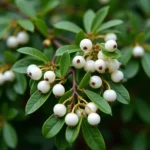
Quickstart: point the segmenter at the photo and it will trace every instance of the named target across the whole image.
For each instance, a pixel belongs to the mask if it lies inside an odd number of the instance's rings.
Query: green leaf
[[[106,149],[105,146],[104,140],[99,130],[97,130],[99,129],[95,127],[90,125],[89,124],[85,118],[84,117],[82,124],[82,133],[87,144],[92,150],[104,150]]]
[[[15,63],[12,67],[12,68],[15,72],[22,73],[26,73],[27,71],[27,67],[32,64],[34,64],[38,65],[42,64],[42,62],[36,59],[32,58],[24,58],[20,60]]]
[[[33,81],[32,79],[33,82],[30,88],[30,95],[32,95],[37,89],[38,81]]]
[[[18,112],[18,110],[14,108],[9,108],[9,109],[5,117],[6,117],[7,120],[11,120],[15,118],[17,116]]]
[[[70,66],[70,57],[69,52],[68,54],[67,52],[63,54],[60,61],[60,72],[62,77],[64,77],[68,71],[68,70]]]
[[[122,24],[124,22],[121,20],[112,20],[107,22],[106,22],[101,25],[97,32],[100,32],[101,31],[109,28],[112,27]]]
[[[78,47],[79,46],[82,39],[84,39],[85,36],[84,35],[85,33],[81,30],[80,32],[76,34],[75,43]]]
[[[148,0],[139,0],[139,4],[140,8],[142,8],[145,13],[149,15],[150,13],[150,1]]]
[[[79,85],[80,90],[81,89],[87,86],[89,83],[91,75],[91,72],[87,72],[82,79]]]
[[[24,19],[22,20],[18,20],[18,24],[24,29],[28,31],[34,32],[34,24],[29,20]]]
[[[114,83],[113,82],[109,82],[110,86],[114,91],[115,89],[115,91],[117,94],[117,100],[122,103],[125,104],[129,104],[130,100],[130,97],[128,92],[123,85]]]
[[[58,134],[58,133],[62,128],[64,124],[64,118],[60,118],[56,117],[54,114],[52,115],[47,119],[43,125],[42,129],[42,133],[45,138],[50,138]]]
[[[113,52],[109,52],[104,48],[105,47],[101,45],[101,49],[103,54],[107,57],[112,59],[116,59],[120,57],[120,54],[119,50],[117,50]]]
[[[33,113],[34,112],[38,109],[45,103],[49,96],[50,96],[51,92],[50,92],[46,94],[41,94],[38,90],[34,92],[29,99],[26,105],[25,111],[26,115],[29,114]]]
[[[86,32],[90,32],[91,30],[92,23],[95,16],[95,12],[92,10],[90,9],[86,11],[84,15],[83,21],[84,27],[86,31]]]
[[[56,54],[56,56],[58,56],[62,55],[66,52],[70,53],[68,54],[80,51],[82,50],[77,46],[75,45],[66,45],[64,46],[63,46],[57,49]]]
[[[32,56],[38,59],[39,60],[43,61],[44,62],[50,61],[49,60],[43,53],[36,49],[31,47],[25,47],[17,49],[18,52],[28,55]]]
[[[10,124],[6,123],[3,125],[3,131],[2,129],[3,133],[3,136],[4,140],[8,147],[12,148],[16,148],[17,144],[17,135],[15,130]]]
[[[80,118],[80,120],[77,126],[73,127],[69,127],[69,125],[66,130],[66,140],[67,140],[69,144],[71,144],[76,140],[79,133],[82,121],[82,118]]]
[[[30,2],[25,0],[15,0],[16,5],[19,9],[19,10],[29,17],[33,18],[36,17],[36,12],[34,8]]]
[[[94,92],[88,90],[84,90],[84,92],[92,102],[94,102],[101,111],[107,114],[112,114],[111,108],[107,101],[103,99],[100,95]]]
[[[148,77],[150,77],[150,60],[149,62],[150,58],[150,53],[146,52],[145,52],[143,57],[142,58],[141,63],[142,61],[142,66],[144,70]]]
[[[48,37],[49,34],[47,24],[46,26],[45,22],[39,19],[35,19],[37,20],[34,20],[35,25],[40,32],[43,36]]]
[[[106,17],[108,13],[109,7],[107,6],[102,8],[96,13],[96,14],[93,20],[92,25],[92,30],[93,32],[97,32],[101,24],[104,20]]]
[[[14,54],[9,51],[4,51],[4,54],[5,60],[8,64],[9,63],[13,64],[17,59],[18,58],[14,55],[16,54]]]
[[[72,95],[73,91],[72,90],[68,90],[70,91],[65,92],[61,98],[60,97],[59,103],[62,103]]]
[[[60,22],[55,24],[54,27],[58,29],[66,30],[74,33],[77,33],[81,30],[83,30],[75,24],[71,22],[67,21],[62,21]]]

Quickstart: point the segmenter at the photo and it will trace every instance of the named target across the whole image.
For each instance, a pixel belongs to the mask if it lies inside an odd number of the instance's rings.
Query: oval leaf
[[[91,72],[87,72],[82,79],[79,85],[80,90],[81,89],[87,86],[89,83],[91,75]]]
[[[64,95],[63,93],[63,96],[60,98],[59,103],[62,103],[72,95],[73,91],[71,90],[67,91]]]

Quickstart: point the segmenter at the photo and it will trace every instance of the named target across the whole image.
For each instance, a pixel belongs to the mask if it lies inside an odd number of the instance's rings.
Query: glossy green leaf
[[[78,47],[79,46],[82,39],[84,39],[85,35],[84,36],[85,33],[81,30],[80,32],[76,34],[75,43]]]
[[[87,144],[92,150],[104,150],[106,149],[105,146],[104,140],[99,130],[97,130],[99,129],[95,127],[90,125],[89,124],[85,118],[84,117],[82,124],[82,133]]]
[[[61,98],[60,97],[59,103],[62,103],[72,95],[73,91],[72,90],[68,90],[70,91],[65,92]]]
[[[87,86],[89,83],[91,75],[91,72],[87,72],[82,79],[79,85],[80,90],[81,89]]]
[[[50,138],[58,134],[58,133],[62,128],[64,124],[64,118],[61,117],[61,118],[56,117],[54,114],[52,115],[47,119],[43,125],[42,129],[42,133],[45,138]]]
[[[33,81],[31,86],[30,89],[30,95],[31,95],[37,90],[37,86],[39,82],[37,81],[31,80]]]
[[[96,104],[99,109],[103,112],[107,114],[112,114],[112,111],[110,106],[107,101],[103,99],[100,95],[94,92],[88,90],[84,90],[84,92],[91,101]]]
[[[26,105],[25,111],[26,115],[29,114],[33,113],[34,112],[38,109],[45,103],[49,96],[50,96],[51,92],[50,92],[46,94],[41,94],[38,90],[34,92],[29,99]]]

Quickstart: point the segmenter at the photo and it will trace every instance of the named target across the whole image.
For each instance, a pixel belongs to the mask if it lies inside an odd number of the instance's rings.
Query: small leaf
[[[72,32],[77,33],[81,30],[83,30],[75,24],[71,22],[67,21],[62,21],[60,22],[55,24],[54,27],[58,29],[66,30]]]
[[[85,140],[88,146],[93,150],[104,150],[106,149],[105,146],[104,140],[99,130],[97,130],[99,129],[95,127],[90,125],[89,124],[85,118],[84,117],[82,124],[82,132]]]
[[[61,98],[60,97],[59,103],[62,103],[72,95],[73,91],[72,90],[68,90],[70,91],[65,92]]]
[[[107,114],[112,114],[111,108],[107,101],[103,99],[100,95],[94,92],[88,90],[84,90],[84,92],[92,102],[96,104],[99,109],[103,112]]]
[[[31,47],[24,47],[22,48],[17,49],[18,52],[28,55],[32,56],[44,62],[50,61],[49,60],[43,53],[36,49]]]
[[[63,54],[60,61],[60,72],[62,77],[64,77],[68,71],[68,70],[70,66],[70,56],[67,52]]]
[[[30,88],[30,95],[32,95],[37,89],[38,81],[34,81],[31,79],[33,82]]]
[[[64,118],[60,118],[56,117],[54,114],[52,115],[47,119],[43,125],[42,130],[42,134],[43,134],[45,138],[50,138],[58,134],[58,133],[62,128],[64,124]]]
[[[85,36],[84,35],[85,33],[81,30],[80,32],[76,34],[75,43],[78,47],[79,46],[82,39],[84,39]]]
[[[41,94],[38,90],[34,92],[29,99],[26,105],[25,111],[26,115],[29,114],[33,113],[34,112],[38,109],[45,103],[49,96],[50,96],[51,92],[50,92],[46,94]]]
[[[81,89],[87,86],[89,83],[91,75],[91,72],[87,72],[82,79],[79,85],[80,90]]]
[[[87,31],[85,32],[90,32],[91,30],[92,23],[95,16],[95,12],[92,10],[90,9],[86,11],[84,15],[83,21],[85,30]]]
[[[71,144],[76,140],[76,139],[79,133],[82,121],[82,118],[80,118],[80,120],[77,126],[73,127],[67,127],[66,132],[66,139],[70,145]]]
[[[62,55],[66,52],[70,53],[68,54],[80,51],[82,50],[77,46],[75,45],[66,45],[64,46],[63,46],[57,49],[56,54],[56,56],[58,56]]]
[[[130,100],[130,97],[128,92],[123,85],[114,83],[113,82],[109,82],[110,86],[114,91],[115,89],[115,91],[117,94],[117,100],[122,103],[125,104],[129,104]]]
[[[25,20],[18,20],[18,24],[24,29],[28,31],[34,32],[34,27],[33,23],[29,20],[23,19]]]

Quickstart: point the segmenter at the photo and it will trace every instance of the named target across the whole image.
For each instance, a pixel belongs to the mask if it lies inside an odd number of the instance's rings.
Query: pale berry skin
[[[96,105],[92,102],[91,102],[87,104],[86,104],[85,108],[85,112],[88,114],[90,114],[92,112],[96,112],[98,109]]]
[[[117,95],[115,91],[113,90],[106,90],[105,92],[104,90],[103,97],[104,99],[109,102],[113,102],[117,99]]]
[[[63,104],[56,104],[53,109],[54,114],[59,117],[63,117],[66,113],[67,110],[65,105]]]
[[[19,44],[24,44],[28,43],[29,39],[29,36],[26,32],[22,31],[18,33],[17,36],[17,40]]]
[[[109,73],[110,71],[111,73],[114,72],[119,69],[120,65],[120,62],[116,59],[111,59],[107,61],[106,60],[106,65]]]
[[[95,68],[97,72],[101,73],[105,73],[106,68],[106,64],[104,60],[100,59],[99,59],[95,61]]]
[[[92,76],[90,79],[89,84],[92,88],[96,89],[101,87],[102,83],[102,81],[100,77],[95,75],[96,76]]]
[[[104,55],[102,52],[103,51],[99,51],[97,55],[97,58],[100,59],[104,60],[108,60],[109,59],[105,56]]]
[[[92,60],[87,60],[85,63],[84,69],[86,72],[91,71],[89,72],[94,72],[95,70],[95,62]]]
[[[36,66],[32,66],[31,68],[27,68],[27,72],[28,76],[31,76],[29,77],[33,80],[38,80],[42,77],[42,73],[41,69]],[[29,67],[30,67],[30,66],[29,65]]]
[[[53,88],[53,90],[52,90],[54,95],[57,97],[58,97],[62,96],[65,92],[65,90],[64,86],[60,84],[56,84]]]
[[[53,83],[55,80],[56,76],[54,72],[52,71],[46,71],[44,74],[44,80],[48,82],[49,83]]]
[[[77,109],[75,112],[75,114],[79,117],[87,116],[86,115],[86,113],[84,109]]]
[[[0,74],[0,85],[3,85],[5,81],[4,76],[1,72]]]
[[[77,125],[79,120],[78,116],[74,113],[68,113],[65,118],[65,123],[69,126],[73,127]]]
[[[143,47],[139,46],[135,46],[133,49],[132,53],[135,58],[142,57],[144,55],[144,51]]]
[[[105,49],[109,52],[114,52],[116,50],[117,46],[117,45],[116,41],[112,40],[108,40],[105,44]]]
[[[4,72],[3,76],[5,81],[10,81],[11,82],[15,80],[15,75],[13,71],[12,70],[8,70]]]
[[[106,41],[112,40],[117,41],[117,38],[116,34],[113,33],[109,33],[105,35],[105,42],[108,42]]]
[[[9,36],[7,40],[7,46],[10,48],[16,48],[18,45],[18,41],[16,37],[14,36]]]
[[[122,79],[123,81],[124,75],[120,70],[118,70],[114,72],[111,74],[111,80],[116,83],[120,82]]]
[[[50,90],[50,85],[47,81],[43,80],[44,81],[40,81],[37,86],[38,91],[44,94],[49,92]]]
[[[88,51],[92,49],[92,44],[91,40],[88,39],[84,39],[80,42],[80,46],[81,50],[85,51],[84,52]]]
[[[34,64],[32,64],[28,66],[27,69],[27,75],[29,75],[29,74],[35,66],[36,67],[38,66]]]
[[[100,116],[96,113],[91,113],[89,114],[87,120],[88,118],[88,122],[89,124],[94,126],[99,124],[101,120]]]
[[[72,65],[76,68],[79,69],[83,68],[85,64],[85,60],[83,56],[75,56],[72,61]]]

